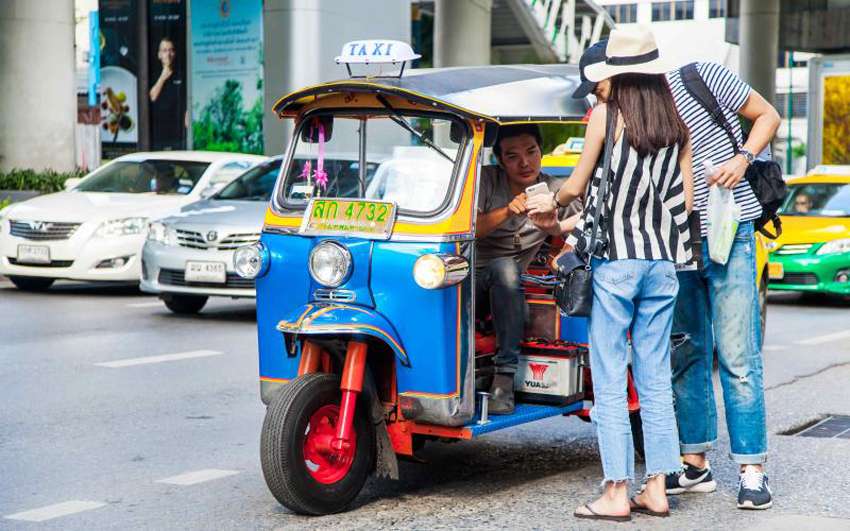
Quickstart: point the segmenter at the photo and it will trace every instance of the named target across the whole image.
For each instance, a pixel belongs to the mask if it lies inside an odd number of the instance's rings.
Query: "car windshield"
[[[789,186],[789,192],[779,214],[789,216],[849,217],[850,217],[850,184],[840,183],[813,183],[811,184],[801,184]]]
[[[368,116],[333,117],[332,125],[328,124],[329,116],[304,121],[299,131],[293,159],[288,168],[279,203],[290,209],[302,210],[311,197],[333,197],[394,201],[401,212],[413,215],[424,215],[438,211],[447,200],[459,152],[466,133],[464,124],[458,120],[436,115],[411,114],[389,108],[384,112],[372,113]],[[360,160],[361,147],[364,153],[365,167],[361,173]]]
[[[74,190],[84,192],[145,193],[170,194],[189,194],[194,188],[209,165],[207,162],[166,160],[146,160],[144,161],[117,161],[100,168],[84,179]]]
[[[278,159],[271,162],[257,166],[249,170],[223,188],[213,199],[222,200],[265,201],[269,201],[273,192],[274,186],[279,173],[282,160]]]

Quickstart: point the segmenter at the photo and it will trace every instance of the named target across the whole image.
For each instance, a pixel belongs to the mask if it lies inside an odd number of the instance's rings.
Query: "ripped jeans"
[[[628,334],[631,330],[633,375],[641,406],[647,477],[678,471],[681,467],[678,451],[678,440],[672,397],[670,367],[670,333],[678,284],[673,262],[657,260],[622,259],[610,261],[593,258],[593,301],[589,325],[590,337],[590,354],[594,399],[591,416],[596,429],[605,482],[634,480],[634,449],[627,402]]]
[[[753,222],[740,223],[726,266],[709,261],[707,241],[703,242],[705,270],[678,272],[680,286],[673,326],[673,346],[672,361],[674,398],[682,453],[703,453],[714,446],[717,438],[717,416],[712,379],[713,353],[717,352],[732,459],[739,464],[760,464],[766,461],[767,447],[759,307],[756,283],[756,260]]]

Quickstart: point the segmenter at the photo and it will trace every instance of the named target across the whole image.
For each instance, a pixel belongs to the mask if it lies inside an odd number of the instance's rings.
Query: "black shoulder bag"
[[[609,103],[607,111],[605,143],[602,161],[602,172],[596,202],[593,224],[589,234],[585,233],[585,241],[589,240],[588,248],[566,253],[557,260],[559,282],[555,288],[556,301],[561,310],[568,315],[579,317],[590,317],[592,302],[592,281],[591,258],[605,247],[603,222],[604,218],[603,213],[607,191],[616,126],[617,108]],[[591,176],[587,190],[591,187],[593,176]]]
[[[754,160],[746,170],[745,176],[762,208],[762,215],[754,221],[755,228],[768,238],[775,239],[782,234],[781,220],[777,214],[778,210],[784,202],[787,192],[787,187],[782,176],[781,166],[775,161]],[[691,63],[681,68],[680,73],[685,89],[709,113],[713,121],[721,127],[729,138],[736,154],[740,152],[740,147],[733,131],[715,97],[698,72],[696,63]],[[766,229],[766,225],[772,220],[776,233],[772,234]]]

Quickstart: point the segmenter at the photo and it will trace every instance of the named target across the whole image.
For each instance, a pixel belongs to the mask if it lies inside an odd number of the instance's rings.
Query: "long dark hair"
[[[688,142],[688,130],[678,113],[671,92],[663,75],[637,74],[621,74],[613,77],[609,101],[621,112],[625,123],[628,141],[641,157],[654,154],[664,147],[676,144],[681,148]]]

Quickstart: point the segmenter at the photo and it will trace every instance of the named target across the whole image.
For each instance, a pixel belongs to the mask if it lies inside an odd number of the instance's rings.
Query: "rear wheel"
[[[207,296],[184,295],[169,295],[164,297],[163,296],[163,301],[169,310],[177,314],[198,314],[207,302],[208,298]]]
[[[56,280],[51,278],[14,276],[10,276],[9,279],[18,289],[25,291],[30,291],[35,292],[48,290],[55,281]]]
[[[261,436],[261,461],[264,477],[271,492],[280,503],[299,514],[324,515],[343,511],[359,493],[374,467],[376,448],[375,430],[367,417],[368,407],[360,400],[357,406],[354,421],[354,439],[349,449],[338,452],[331,450],[330,443],[334,437],[339,419],[340,379],[336,374],[316,373],[301,376],[287,385],[274,397],[267,410]]]
[[[644,439],[642,425],[642,420],[640,414],[640,410],[629,412],[629,417],[635,453],[639,460],[645,460]]]

